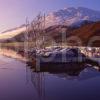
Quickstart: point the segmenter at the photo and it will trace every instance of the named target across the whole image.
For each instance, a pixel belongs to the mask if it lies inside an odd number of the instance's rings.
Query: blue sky
[[[80,7],[80,6],[89,8],[97,10],[100,10],[100,0],[0,0],[0,32],[1,32],[7,29],[13,28],[17,26],[21,26],[20,25],[25,23],[25,18],[27,17],[31,20],[40,12],[46,13],[54,11],[68,7]]]

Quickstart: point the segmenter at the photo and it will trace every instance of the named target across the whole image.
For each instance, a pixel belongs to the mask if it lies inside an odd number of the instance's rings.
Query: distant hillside
[[[24,26],[20,26],[22,27],[13,28],[15,29],[8,30],[0,34],[0,41],[3,40],[11,39],[16,36],[16,35],[21,34],[21,33],[26,31],[26,27]]]
[[[56,43],[60,43],[63,42],[62,39],[62,29],[65,29],[66,35],[66,39],[68,44],[73,45],[78,45],[77,42],[77,40],[73,40],[75,41],[71,40],[69,42],[69,38],[71,38],[73,36],[77,37],[81,40],[82,44],[80,45],[84,46],[88,46],[87,45],[90,39],[94,36],[100,36],[100,22],[96,22],[86,23],[87,22],[83,23],[80,27],[70,27],[62,25],[58,25],[52,26],[44,30],[46,32],[42,34],[42,32],[37,39],[37,40],[42,36],[46,36],[44,42],[48,44],[51,44],[48,42],[52,42],[51,39],[55,40]],[[21,42],[25,41],[25,36],[26,32],[22,32],[21,34],[18,34],[13,37],[9,39],[8,38],[9,42],[15,42],[13,41]],[[28,33],[29,41],[33,40],[31,41],[35,41],[36,40],[36,36],[35,38],[33,31],[32,33],[32,30]],[[92,46],[99,46],[100,48],[100,41],[95,41]]]

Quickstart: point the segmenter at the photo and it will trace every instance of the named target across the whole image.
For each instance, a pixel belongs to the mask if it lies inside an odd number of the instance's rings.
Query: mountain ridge
[[[68,7],[70,8],[63,9],[50,13],[46,16],[46,27],[51,26],[56,24],[57,25],[62,24],[66,24],[68,26],[72,25],[78,22],[85,21],[83,20],[96,21],[100,21],[100,11],[92,10],[88,8],[80,7],[75,8],[73,7]]]

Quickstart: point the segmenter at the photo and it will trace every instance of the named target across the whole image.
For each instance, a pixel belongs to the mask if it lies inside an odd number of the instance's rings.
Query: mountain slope
[[[68,37],[73,36],[75,36],[81,39],[83,45],[88,45],[89,41],[91,41],[94,37],[94,40],[97,40],[92,44],[95,46],[99,46],[100,48],[100,38],[99,40],[100,36],[100,21],[98,22],[97,22],[85,25],[81,27],[70,32],[70,36]]]
[[[26,31],[26,27],[24,25],[23,27],[15,28],[1,33],[0,36],[0,40],[4,40],[12,38],[19,34],[21,34],[21,33]]]
[[[87,46],[87,45],[91,38],[94,38],[92,37],[96,36],[100,37],[100,21],[98,22],[96,22],[85,24],[81,26],[76,28],[72,27],[65,26],[59,25],[57,27],[57,25],[50,27],[45,30],[46,34],[45,32],[44,36],[46,35],[45,41],[44,42],[48,44],[50,44],[51,41],[52,43],[51,39],[52,39],[57,43],[61,43],[62,41],[62,31],[60,31],[64,28],[66,31],[66,36],[67,44],[72,45],[78,45],[77,40],[78,39],[72,40],[70,40],[68,39],[74,36],[80,39],[82,43],[81,46]],[[10,41],[14,40],[18,41],[16,42],[24,41],[24,35],[25,33],[17,35]],[[96,40],[94,44],[93,42],[93,45],[90,46],[96,46],[100,47],[100,42],[99,38],[97,42]],[[35,41],[36,39],[30,31],[29,36],[30,34],[29,38],[30,38]],[[40,36],[41,38],[41,33]],[[37,41],[39,38],[38,36],[38,38]],[[33,36],[33,39],[32,38]]]

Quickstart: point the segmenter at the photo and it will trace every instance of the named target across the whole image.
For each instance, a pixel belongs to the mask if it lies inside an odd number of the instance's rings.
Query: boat
[[[50,50],[52,49],[48,50],[41,50],[37,51],[30,55],[30,59],[27,63],[28,66],[35,66],[37,65],[42,67],[49,66],[49,67],[52,66],[62,67],[63,64],[64,68],[67,64],[76,63],[80,63],[78,64],[82,63],[86,63],[91,64],[95,66],[99,66],[98,62],[94,61],[87,57],[82,53],[81,52],[78,48],[64,48],[62,49],[56,49]]]
[[[87,57],[82,53],[81,52],[78,48],[69,49],[65,49],[65,48],[61,50],[55,50],[51,52],[45,52],[47,53],[37,55],[37,56],[40,61],[40,63],[62,63],[77,62],[82,62],[86,61]]]

